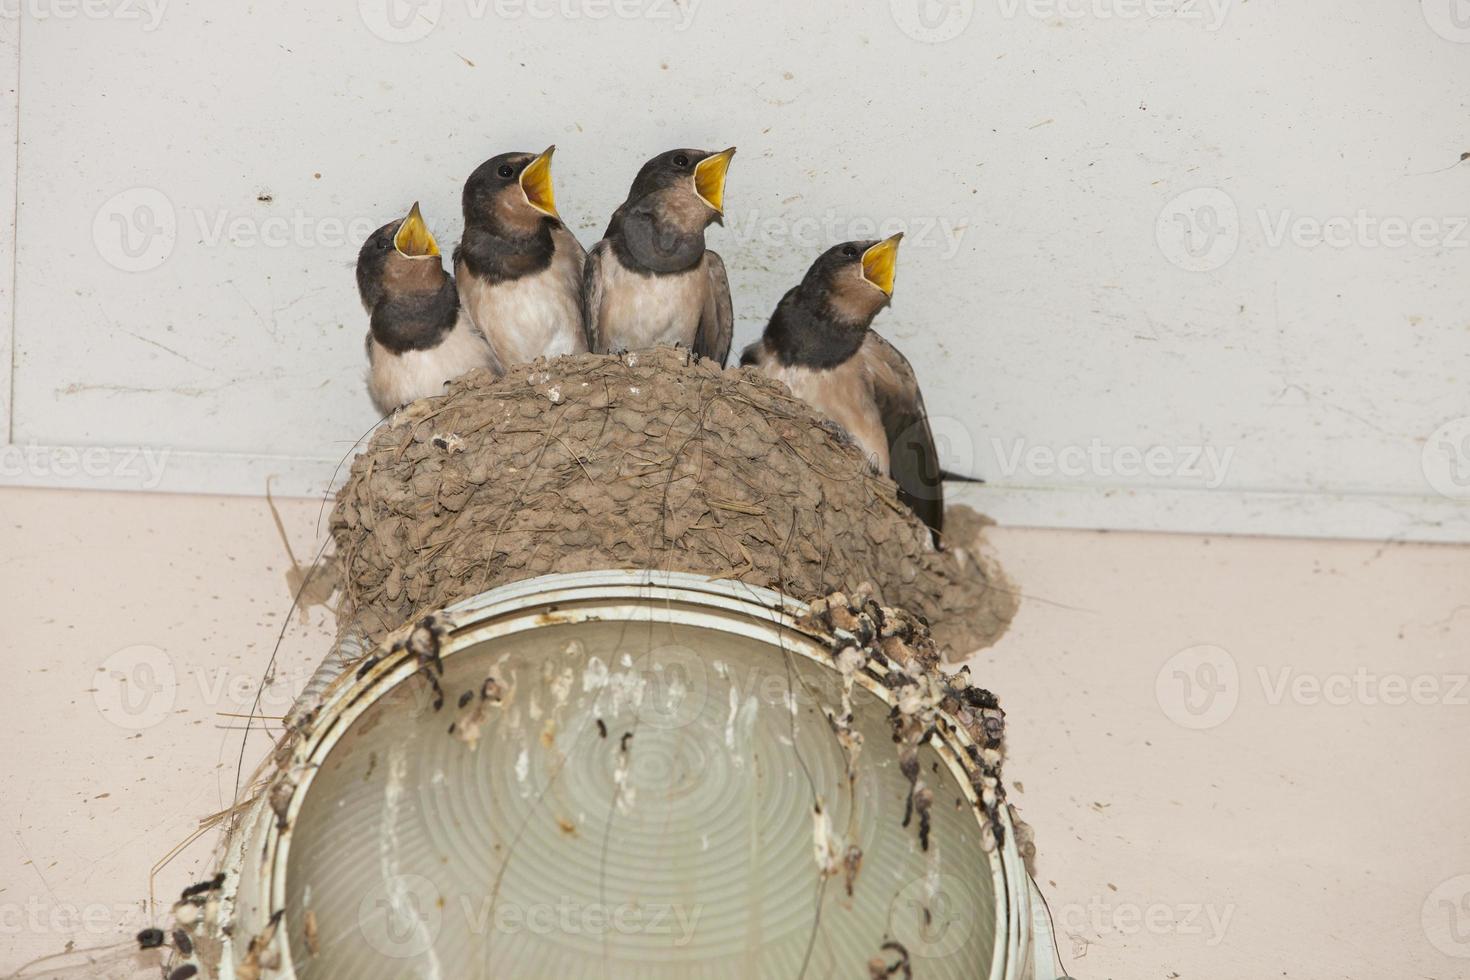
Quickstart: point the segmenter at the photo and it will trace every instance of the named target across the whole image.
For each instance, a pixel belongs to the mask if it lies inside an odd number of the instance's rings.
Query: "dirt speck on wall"
[[[838,439],[806,404],[757,372],[690,361],[682,350],[660,349],[619,356],[586,354],[514,368],[501,380],[479,371],[450,384],[446,397],[414,402],[378,429],[338,496],[332,527],[345,594],[341,621],[361,623],[375,640],[415,616],[503,584],[544,574],[608,568],[655,568],[737,579],[808,599],[871,582],[885,603],[903,605],[929,619],[937,642],[955,659],[994,643],[1010,624],[1018,600],[982,541],[986,519],[965,508],[951,509],[947,551],[932,550],[926,528],[898,501],[894,483],[871,472],[857,448]]]

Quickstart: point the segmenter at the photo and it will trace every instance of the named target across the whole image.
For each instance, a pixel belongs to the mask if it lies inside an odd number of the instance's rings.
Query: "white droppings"
[[[689,693],[688,688],[680,677],[676,676],[659,687],[665,692],[664,703],[661,708],[667,716],[674,717]]]
[[[619,752],[617,763],[613,775],[613,781],[617,789],[615,797],[619,812],[625,815],[631,812],[635,796],[635,788],[627,784],[630,773],[630,763],[629,752],[625,750]]]
[[[759,704],[758,699],[751,695],[741,704],[737,690],[732,686],[729,693],[730,713],[727,721],[725,737],[727,748],[730,752],[733,765],[738,769],[743,767],[745,759],[737,747],[737,740],[742,746],[750,743],[753,737],[753,731],[758,712]]]
[[[530,763],[528,750],[523,747],[520,752],[516,761],[514,770],[518,781],[522,783],[526,782],[529,774]]]
[[[588,660],[583,673],[583,681],[582,688],[584,693],[589,693],[605,687],[608,682],[609,673],[607,665],[598,656],[592,656]]]
[[[621,713],[626,706],[636,712],[642,704],[647,684],[647,678],[631,670],[608,675],[606,690],[611,694],[611,702],[608,708],[608,714],[615,716]]]
[[[813,835],[814,857],[820,874],[825,878],[836,874],[840,866],[841,858],[844,849],[833,831],[831,821],[822,800],[818,798],[813,814]]]
[[[384,784],[384,803],[380,825],[379,842],[380,873],[385,884],[395,923],[408,922],[425,951],[424,976],[429,980],[439,980],[441,973],[439,960],[433,948],[433,938],[422,919],[419,901],[409,888],[409,882],[415,876],[405,876],[401,869],[398,829],[400,814],[406,794],[405,784],[408,772],[408,761],[405,745],[396,742],[390,749],[387,779]]]
[[[551,681],[550,690],[557,709],[567,704],[575,679],[572,668],[566,668]]]
[[[387,780],[384,784],[384,808],[382,817],[380,839],[380,856],[385,862],[397,847],[397,816],[405,793],[404,782],[406,778],[408,763],[405,746],[401,743],[394,743],[390,748]],[[384,872],[386,877],[397,873],[385,867]]]
[[[735,725],[739,708],[739,693],[733,685],[728,691],[729,713],[726,726],[725,739],[727,749],[733,753],[735,749]]]
[[[435,433],[432,440],[434,445],[442,445],[443,449],[448,455],[465,451],[466,444],[464,438],[453,432],[447,434]]]

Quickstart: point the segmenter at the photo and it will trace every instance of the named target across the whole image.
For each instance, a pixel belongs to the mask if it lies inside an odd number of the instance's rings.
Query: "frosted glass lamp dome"
[[[766,591],[679,574],[587,573],[518,583],[454,607],[436,665],[401,651],[339,680],[322,705],[292,767],[290,783],[241,835],[230,959],[239,964],[252,926],[280,922],[279,969],[302,978],[501,977],[714,978],[880,975],[965,978],[1030,976],[1030,893],[1009,833],[997,847],[972,791],[957,736],[941,726],[919,749],[918,765],[934,801],[923,821],[911,806],[911,783],[894,747],[893,692],[860,670],[847,689],[826,645],[791,627],[796,605]],[[851,707],[851,723],[833,725]]]

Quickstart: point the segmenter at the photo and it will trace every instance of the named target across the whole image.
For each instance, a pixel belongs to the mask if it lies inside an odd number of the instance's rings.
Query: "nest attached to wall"
[[[345,598],[341,620],[363,631],[370,643],[424,613],[507,583],[551,573],[613,568],[683,571],[749,582],[807,600],[870,583],[885,603],[905,606],[926,618],[946,656],[962,658],[995,642],[1008,626],[1018,602],[996,563],[980,551],[979,520],[961,520],[973,540],[951,533],[947,551],[932,550],[926,528],[898,499],[894,482],[871,472],[862,453],[783,386],[752,370],[692,361],[684,351],[666,348],[625,355],[576,355],[512,368],[502,379],[480,370],[451,383],[445,396],[408,405],[378,429],[339,494],[331,525]]]

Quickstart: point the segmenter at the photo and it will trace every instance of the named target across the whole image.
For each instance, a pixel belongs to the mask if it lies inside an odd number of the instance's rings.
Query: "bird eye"
[[[681,153],[674,155],[673,162],[678,168],[683,168],[688,166],[690,161],[687,155]]]
[[[499,167],[497,172],[500,177],[507,179],[513,176],[514,172],[513,168],[509,164],[504,164]]]
[[[842,254],[847,257],[855,257],[859,254],[857,248],[850,244],[843,247]]]

